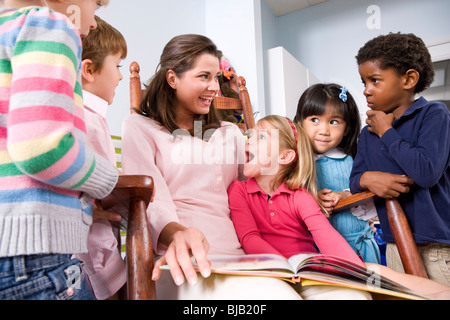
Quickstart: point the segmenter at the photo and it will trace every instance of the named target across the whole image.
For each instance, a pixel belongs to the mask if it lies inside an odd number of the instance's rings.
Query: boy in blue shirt
[[[450,286],[449,262],[450,258],[450,179],[449,171],[450,135],[450,115],[446,105],[440,102],[429,102],[421,97],[415,101],[415,95],[425,90],[433,82],[434,72],[430,54],[422,40],[413,34],[390,34],[371,39],[360,49],[356,57],[361,77],[365,87],[364,94],[370,109],[367,113],[366,127],[362,130],[350,179],[350,187],[352,194],[368,189],[383,199],[397,197],[406,215],[426,268],[429,278]],[[383,200],[379,199],[376,204],[384,240],[388,243],[386,255],[388,266],[393,269],[403,271],[388,220],[386,207]]]

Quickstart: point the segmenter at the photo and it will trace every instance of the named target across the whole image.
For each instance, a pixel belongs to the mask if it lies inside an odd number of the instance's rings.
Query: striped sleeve
[[[7,129],[7,150],[13,164],[19,171],[45,183],[59,187],[85,192],[97,198],[103,198],[111,191],[117,180],[117,171],[103,158],[95,154],[86,144],[86,132],[84,117],[80,70],[81,62],[81,41],[77,32],[63,15],[49,11],[45,8],[31,8],[29,12],[2,25],[3,32],[7,31],[10,38],[2,36],[13,48],[11,56],[11,67],[12,71]]]

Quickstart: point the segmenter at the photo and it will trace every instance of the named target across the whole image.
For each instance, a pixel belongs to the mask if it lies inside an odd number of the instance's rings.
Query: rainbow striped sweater
[[[81,83],[81,42],[79,33],[64,15],[50,11],[44,7],[30,7],[17,10],[0,9],[0,257],[39,254],[73,254],[87,251],[87,237],[92,218],[92,198],[102,198],[110,193],[117,181],[117,171],[107,160],[97,155],[87,147]]]

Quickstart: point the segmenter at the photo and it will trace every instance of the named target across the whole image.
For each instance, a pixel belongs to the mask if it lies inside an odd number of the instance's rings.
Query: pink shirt
[[[197,137],[193,137],[187,134],[174,136],[166,129],[150,118],[135,114],[127,117],[123,123],[122,157],[123,173],[128,174],[141,174],[153,177],[155,186],[155,195],[154,202],[149,204],[148,211],[154,248],[157,254],[163,254],[165,248],[157,245],[161,231],[169,222],[177,222],[187,227],[195,227],[203,232],[210,245],[210,254],[244,254],[230,218],[227,189],[231,183],[239,178],[239,163],[243,163],[245,140],[238,127],[231,123],[223,122],[221,128],[217,129],[207,142]]]
[[[127,279],[126,265],[120,254],[117,246],[118,244],[111,225],[106,219],[97,219],[91,226],[88,237],[88,253],[75,255],[76,257],[84,262],[84,268],[88,276],[89,281],[95,295],[98,300],[104,300],[110,297],[118,291],[125,283]],[[108,103],[96,96],[84,90],[83,95],[85,106],[85,116],[88,144],[99,154],[107,159],[116,167],[116,161],[115,152],[110,133],[105,117]]]
[[[314,243],[316,244],[321,253],[333,255],[342,257],[362,265],[362,261],[339,233],[332,227],[327,218],[321,211],[315,199],[308,193],[301,189],[293,191],[288,189],[284,184],[273,193],[271,197],[262,191],[255,180],[252,178],[246,181],[239,181],[232,184],[228,190],[231,213],[231,217],[243,248],[247,254],[268,253],[283,255],[288,258],[293,255],[301,253],[317,253]]]

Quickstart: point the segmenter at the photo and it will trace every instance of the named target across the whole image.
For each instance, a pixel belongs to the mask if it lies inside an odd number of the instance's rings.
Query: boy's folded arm
[[[353,194],[361,192],[365,190],[367,190],[367,188],[362,187],[360,183],[361,176],[366,172],[366,167],[363,159],[357,155],[356,158],[355,158],[350,176],[349,180],[350,192]]]
[[[450,133],[450,124],[448,110],[443,110],[435,109],[435,111],[429,113],[425,116],[418,136],[417,141],[414,145],[405,139],[393,128],[389,130],[382,136],[381,141],[389,151],[389,154],[404,171],[406,175],[412,178],[417,185],[424,188],[428,188],[434,185],[438,182],[446,168],[448,159],[448,151],[450,148],[450,139],[448,138]]]
[[[402,193],[408,193],[410,190],[410,186],[414,184],[414,181],[410,177],[403,175],[399,175],[385,172],[373,171],[368,171],[361,175],[360,182],[361,185],[377,195],[378,196],[384,198],[393,198],[397,197]]]

